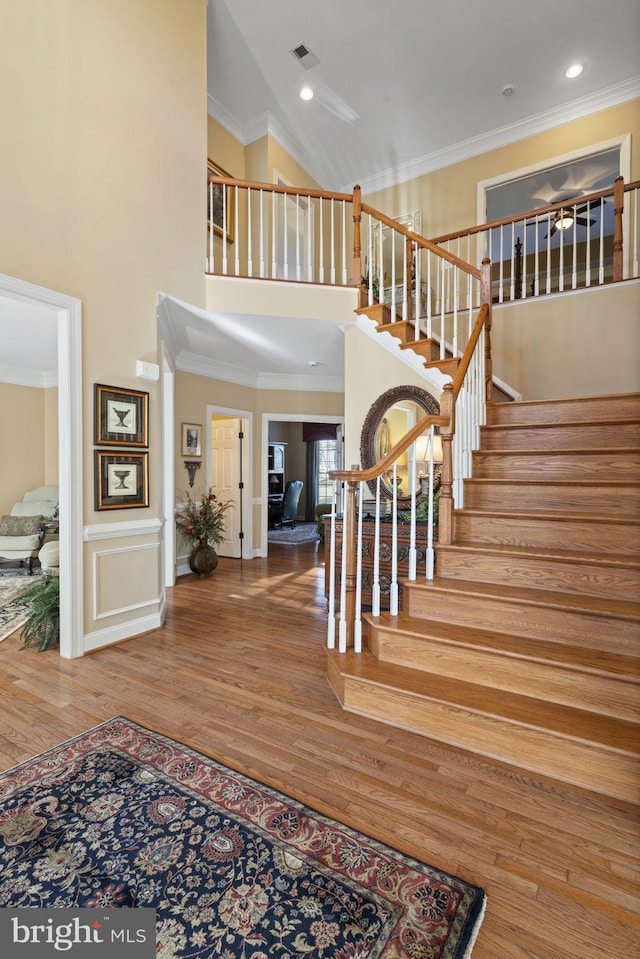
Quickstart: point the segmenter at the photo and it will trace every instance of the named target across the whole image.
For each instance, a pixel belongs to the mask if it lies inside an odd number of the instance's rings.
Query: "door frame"
[[[340,424],[344,426],[344,415],[277,413],[262,413],[261,463],[261,496],[259,501],[262,507],[261,538],[261,543],[256,555],[264,557],[268,556],[268,485],[267,481],[268,461],[269,425],[271,421],[299,423],[321,423]]]
[[[71,659],[82,656],[84,652],[83,603],[83,525],[82,388],[82,312],[80,299],[0,273],[0,295],[34,305],[48,307],[55,311],[58,331],[58,428],[59,480],[60,609],[61,625],[60,656]]]
[[[242,558],[253,558],[253,421],[253,413],[250,411],[207,404],[206,411],[205,463],[206,485],[207,489],[211,484],[211,423],[213,416],[218,416],[240,420],[243,434],[243,460],[241,481],[243,485],[241,500],[243,523],[242,531],[244,535],[241,547]]]

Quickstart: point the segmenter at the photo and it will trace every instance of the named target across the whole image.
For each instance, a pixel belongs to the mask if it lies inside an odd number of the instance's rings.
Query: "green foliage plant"
[[[176,514],[176,524],[181,534],[189,540],[194,547],[199,543],[214,546],[224,541],[225,533],[225,514],[227,510],[235,505],[233,500],[221,501],[210,488],[207,493],[203,494],[199,502],[192,499],[188,491]]]
[[[55,575],[50,577],[46,577],[40,582],[36,583],[20,596],[21,601],[30,605],[26,621],[21,631],[22,648],[37,644],[39,653],[59,644],[60,634],[60,598],[59,577]]]

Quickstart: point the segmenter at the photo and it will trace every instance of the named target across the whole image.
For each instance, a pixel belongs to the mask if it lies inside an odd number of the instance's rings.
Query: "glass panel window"
[[[333,492],[333,480],[329,478],[329,472],[338,469],[337,448],[337,440],[333,439],[317,441],[317,504],[331,503]]]

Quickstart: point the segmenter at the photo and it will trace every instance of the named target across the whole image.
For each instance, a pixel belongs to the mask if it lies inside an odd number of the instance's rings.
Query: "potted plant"
[[[19,596],[22,603],[30,603],[26,621],[21,629],[22,648],[33,645],[37,642],[39,652],[44,651],[59,643],[60,635],[60,598],[59,575],[52,575],[35,584]]]
[[[188,564],[193,572],[200,576],[210,575],[218,564],[218,557],[214,547],[223,541],[225,536],[225,514],[234,504],[233,500],[221,501],[211,488],[203,494],[199,502],[193,499],[188,492],[176,511],[176,524],[179,531],[191,544],[192,549]]]

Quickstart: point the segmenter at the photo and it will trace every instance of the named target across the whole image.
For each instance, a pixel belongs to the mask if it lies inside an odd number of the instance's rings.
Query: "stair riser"
[[[497,424],[511,424],[563,423],[603,421],[614,421],[618,419],[631,419],[640,420],[640,397],[636,394],[557,401],[545,401],[498,404],[490,404],[487,408],[487,423],[492,425]]]
[[[599,482],[610,480],[636,480],[640,466],[640,452],[632,451],[622,453],[621,451],[548,453],[541,452],[531,453],[512,451],[505,453],[478,451],[473,454],[473,476],[479,478],[487,478],[521,480],[547,480],[551,481],[574,480],[595,480]]]
[[[473,509],[504,510],[521,510],[525,503],[527,510],[541,509],[550,512],[569,512],[592,513],[597,516],[610,515],[640,518],[640,486],[609,488],[606,483],[584,487],[570,484],[511,484],[504,482],[477,479],[466,480],[464,487],[464,506]]]
[[[640,446],[640,423],[622,423],[610,425],[606,424],[584,424],[580,426],[526,427],[495,426],[481,429],[481,449],[486,450],[541,450],[558,449],[569,450],[625,448],[632,448]]]
[[[471,675],[478,684],[519,694],[526,689],[526,694],[542,700],[634,722],[638,722],[639,685],[611,674],[593,674],[570,668],[564,668],[550,661],[546,663],[508,656],[495,651],[440,642],[436,637],[432,639],[375,627],[366,627],[365,632],[368,648],[381,661],[424,671],[433,674],[467,681]]]
[[[344,677],[342,707],[360,715],[368,716],[454,746],[470,749],[477,753],[598,792],[624,801],[637,802],[639,768],[632,756],[601,747],[596,749],[593,744],[577,742],[546,730],[522,726],[496,716],[489,716],[451,704],[431,700],[398,690],[388,689],[350,677]]]
[[[454,513],[454,543],[482,543],[506,546],[539,547],[546,549],[577,550],[593,556],[609,554],[639,555],[640,549],[640,529],[636,524],[628,525],[623,522],[605,521],[592,524],[583,520],[556,520],[550,515],[524,519],[520,516],[508,517],[493,514],[469,513],[463,510]]]
[[[454,547],[438,547],[437,554],[437,572],[439,577],[486,583],[501,583],[507,586],[553,590],[561,592],[577,592],[591,596],[622,600],[640,596],[640,568],[564,561],[517,555],[496,555],[473,549],[458,549]]]
[[[404,594],[404,609],[409,615],[426,619],[472,626],[477,628],[509,633],[513,636],[520,636],[626,654],[639,647],[637,621],[610,615],[599,615],[548,606],[437,589],[424,589],[408,582]]]

